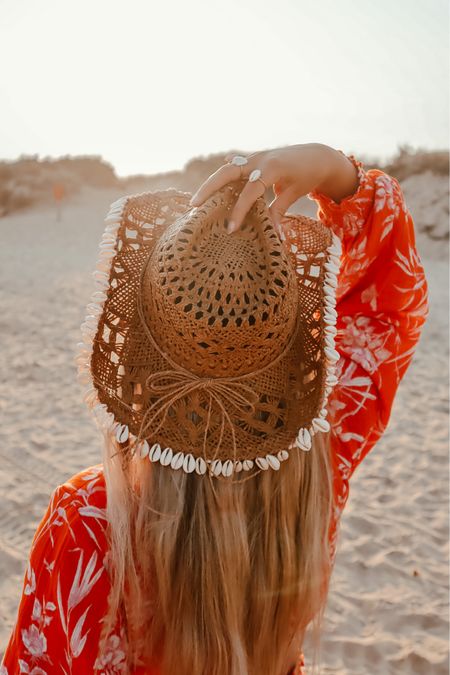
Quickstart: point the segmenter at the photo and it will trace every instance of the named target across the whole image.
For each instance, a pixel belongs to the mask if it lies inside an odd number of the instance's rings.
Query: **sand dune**
[[[416,220],[418,244],[429,282],[431,309],[416,356],[402,383],[386,434],[353,476],[350,498],[343,516],[341,536],[327,613],[322,655],[324,675],[367,675],[410,674],[443,675],[448,673],[448,557],[448,205],[448,180],[424,174],[405,180],[405,196]],[[0,219],[0,332],[2,336],[0,408],[0,654],[14,622],[30,541],[55,486],[82,468],[100,461],[99,435],[81,400],[73,358],[85,307],[93,290],[91,278],[107,205],[121,194],[113,190],[83,190],[65,206],[61,223],[56,222],[54,211],[47,205]],[[300,204],[304,213],[315,215],[315,205],[305,198]]]

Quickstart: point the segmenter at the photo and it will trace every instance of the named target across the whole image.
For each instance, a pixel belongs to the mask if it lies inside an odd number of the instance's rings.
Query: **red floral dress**
[[[423,267],[416,248],[414,226],[397,180],[378,169],[365,170],[360,162],[350,156],[359,173],[359,186],[356,192],[338,204],[323,194],[311,192],[308,196],[319,204],[318,217],[341,238],[343,251],[337,293],[337,323],[336,348],[341,355],[336,372],[338,383],[332,391],[328,404],[331,432],[335,507],[330,536],[334,557],[339,520],[349,495],[349,481],[356,468],[380,438],[387,426],[397,388],[413,357],[428,311],[428,289]],[[113,675],[124,672],[125,642],[120,626],[109,638],[108,649],[102,654],[97,654],[102,619],[106,612],[109,587],[105,508],[106,494],[102,463],[82,470],[54,490],[47,510],[33,538],[16,621],[0,667],[0,675],[23,673],[34,675],[72,674],[83,675],[94,673]],[[303,656],[300,652],[295,674],[304,673]],[[158,675],[156,670],[146,670],[147,675]]]

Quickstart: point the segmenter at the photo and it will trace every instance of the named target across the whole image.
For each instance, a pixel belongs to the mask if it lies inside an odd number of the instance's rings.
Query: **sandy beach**
[[[448,374],[449,329],[448,322],[448,178],[427,173],[409,177],[403,184],[407,204],[415,218],[418,246],[429,281],[431,312],[412,364],[400,386],[387,432],[352,477],[349,501],[342,517],[341,535],[326,617],[322,653],[323,675],[447,675],[448,669]],[[0,439],[0,656],[15,619],[30,542],[54,488],[80,469],[100,462],[100,437],[82,401],[74,360],[80,327],[93,286],[92,274],[108,205],[124,191],[85,188],[64,205],[61,223],[50,205],[42,205],[0,219],[0,332],[1,338]],[[305,198],[299,204],[304,214],[316,216],[316,204]],[[308,666],[308,642],[304,646]]]

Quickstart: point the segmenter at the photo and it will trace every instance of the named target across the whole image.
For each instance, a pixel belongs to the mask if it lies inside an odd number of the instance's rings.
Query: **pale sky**
[[[251,151],[293,143],[322,142],[342,150],[382,158],[395,154],[398,144],[407,143],[414,147],[447,148],[449,143],[449,25],[447,0],[274,0],[159,0],[0,0],[0,157],[12,159],[23,153],[56,156],[67,154],[100,154],[114,165],[119,175],[180,169],[191,157],[232,149]]]

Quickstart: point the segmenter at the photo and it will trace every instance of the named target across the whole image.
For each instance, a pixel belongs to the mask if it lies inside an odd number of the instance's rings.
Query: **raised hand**
[[[248,179],[237,200],[229,219],[228,231],[233,232],[240,227],[251,207],[258,197],[264,194],[266,187],[272,186],[275,197],[268,207],[276,227],[280,229],[280,222],[287,210],[297,199],[315,189],[319,190],[338,201],[356,190],[358,182],[355,168],[348,158],[340,151],[319,143],[309,143],[278,148],[254,153],[248,156],[245,164],[238,165],[231,163],[233,155],[227,155],[225,164],[207,178],[191,199],[191,206],[200,206],[206,199],[223,186],[240,178]]]

